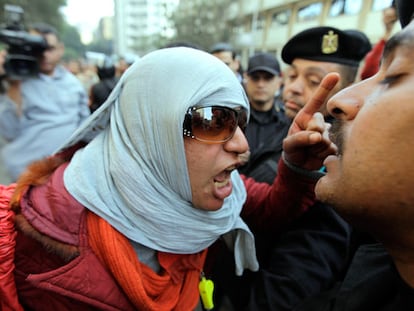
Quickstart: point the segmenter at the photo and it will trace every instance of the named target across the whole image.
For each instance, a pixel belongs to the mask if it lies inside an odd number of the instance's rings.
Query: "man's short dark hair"
[[[35,23],[31,25],[30,29],[31,29],[43,35],[52,34],[56,36],[58,40],[60,40],[59,35],[56,29],[52,26],[46,23],[38,22],[40,23]]]
[[[210,54],[214,54],[224,52],[231,52],[233,60],[237,57],[237,54],[231,44],[224,42],[220,42],[218,43],[217,43],[210,48],[209,51]]]

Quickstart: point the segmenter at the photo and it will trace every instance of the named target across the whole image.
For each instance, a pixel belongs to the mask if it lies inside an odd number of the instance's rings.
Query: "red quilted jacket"
[[[16,232],[14,226],[14,213],[10,210],[9,205],[11,197],[15,188],[15,184],[8,186],[0,185],[0,310],[6,311],[17,310],[23,310],[18,301],[17,296],[14,277],[14,257]]]
[[[110,273],[101,263],[92,250],[88,243],[86,221],[86,210],[66,190],[63,184],[63,173],[67,163],[57,168],[46,183],[30,188],[20,198],[21,214],[16,216],[15,223],[19,230],[16,239],[15,266],[15,280],[18,291],[19,299],[22,305],[29,304],[30,309],[37,310],[126,310],[135,310]]]
[[[68,163],[58,167],[47,181],[37,182],[37,186],[26,189],[19,198],[21,213],[16,216],[9,209],[9,202],[16,185],[0,186],[0,309],[5,311],[10,310],[23,310],[18,301],[24,306],[30,301],[30,308],[34,310],[135,310],[130,302],[109,273],[94,254],[88,244],[86,230],[86,211],[65,189],[63,182],[63,172]],[[249,195],[243,209],[244,218],[250,219],[250,225],[260,227],[273,227],[281,224],[303,212],[314,200],[313,188],[314,182],[294,175],[281,161],[279,177],[284,180],[271,186],[256,183],[248,178],[244,180]],[[308,193],[307,200],[301,201],[298,197],[297,193]],[[298,200],[295,209],[285,208]],[[18,229],[16,234],[13,221]],[[271,197],[270,203],[265,199]]]

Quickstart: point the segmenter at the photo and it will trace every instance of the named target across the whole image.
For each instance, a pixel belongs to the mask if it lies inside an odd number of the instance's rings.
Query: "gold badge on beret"
[[[338,36],[339,35],[335,34],[331,29],[328,33],[323,36],[322,44],[321,48],[321,52],[324,54],[330,54],[335,53],[338,49]]]

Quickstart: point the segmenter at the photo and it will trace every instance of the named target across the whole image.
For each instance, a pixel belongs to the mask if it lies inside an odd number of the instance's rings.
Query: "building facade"
[[[114,48],[117,55],[137,54],[138,55],[143,54],[146,50],[150,50],[153,45],[156,45],[156,38],[162,36],[172,36],[174,32],[168,19],[169,14],[178,5],[178,0],[114,0],[115,12],[115,25]]]
[[[253,54],[257,51],[267,51],[279,56],[281,48],[288,39],[297,33],[310,27],[321,26],[331,26],[341,29],[357,29],[363,31],[369,38],[372,43],[377,42],[385,31],[382,21],[382,10],[391,5],[392,0],[259,0],[255,1],[245,0],[232,1],[228,9],[227,22],[232,29],[232,42],[241,53],[243,64]],[[394,31],[400,30],[399,25],[396,25]]]

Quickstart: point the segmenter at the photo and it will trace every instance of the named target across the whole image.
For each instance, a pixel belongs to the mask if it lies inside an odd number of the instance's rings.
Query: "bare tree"
[[[173,39],[175,41],[192,43],[204,48],[207,49],[216,42],[225,41],[229,41],[231,33],[231,28],[226,22],[226,12],[232,0],[202,0],[192,2],[190,7],[189,5],[189,1],[180,1],[180,5],[173,15],[172,20],[176,30],[176,34]]]

